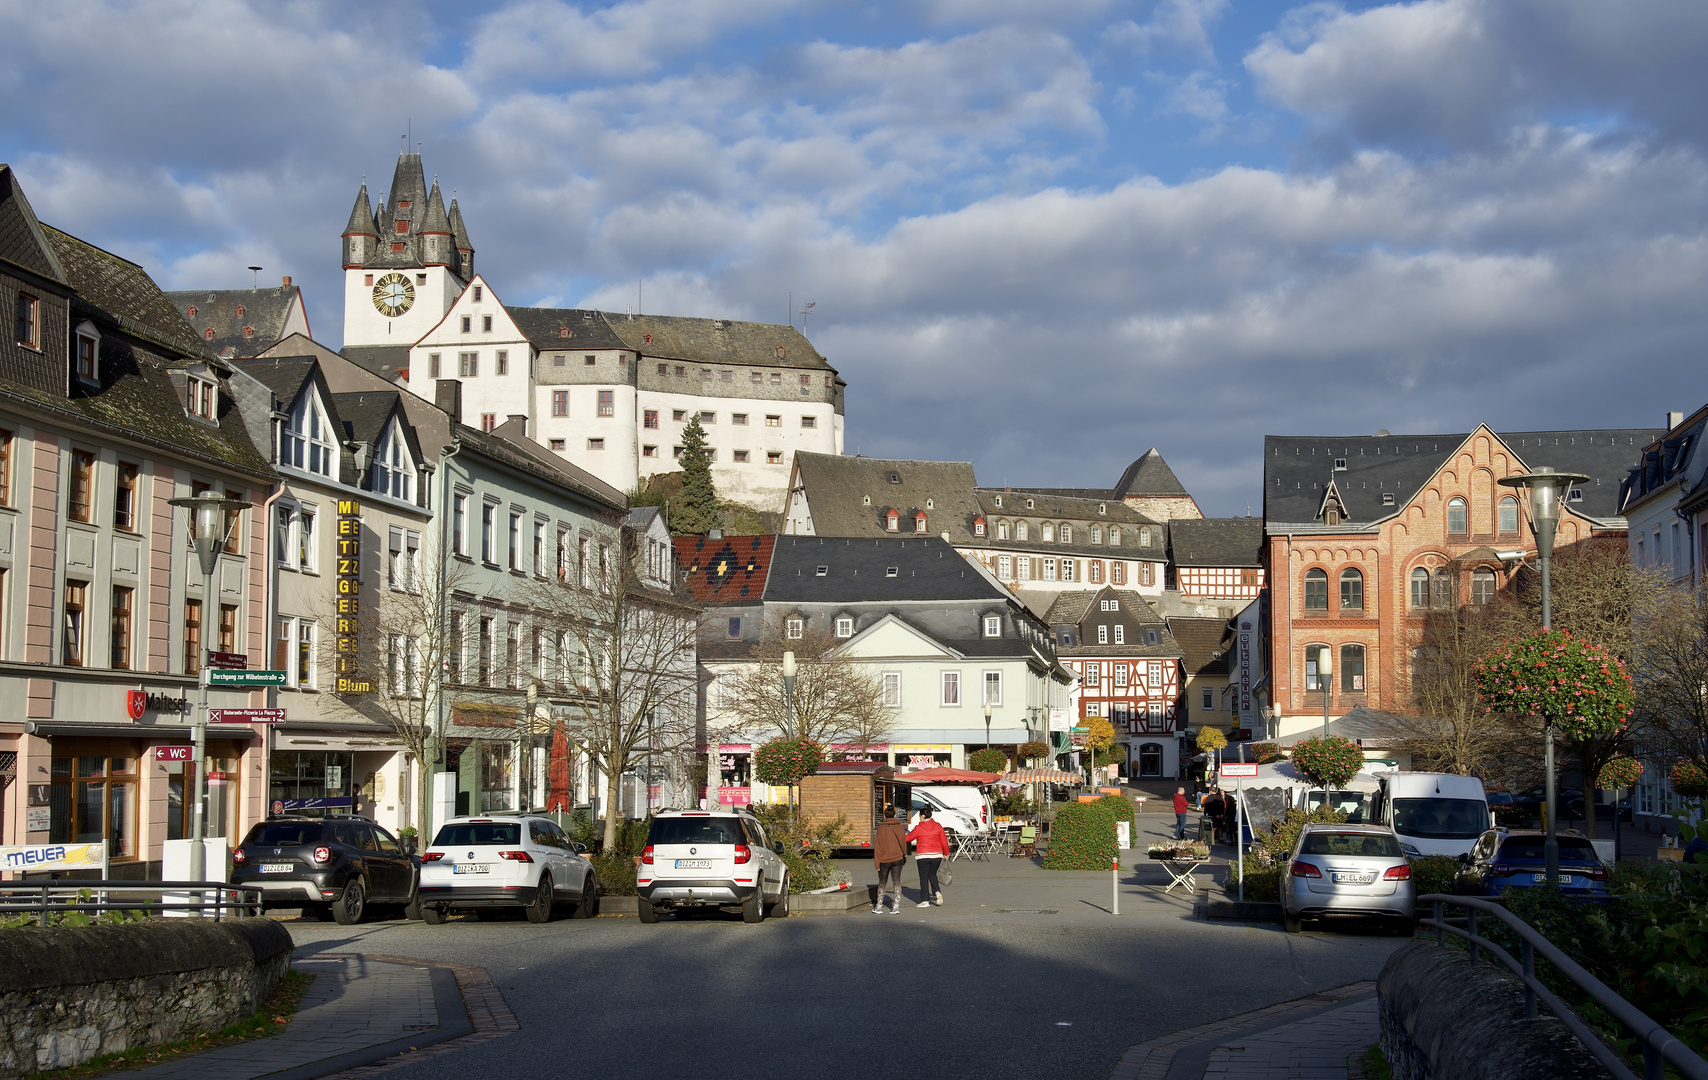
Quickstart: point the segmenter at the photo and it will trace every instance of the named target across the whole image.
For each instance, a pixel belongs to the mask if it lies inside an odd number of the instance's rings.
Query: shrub
[[[601,894],[615,896],[635,896],[637,871],[634,862],[635,854],[612,852],[602,852],[589,857],[594,866]]]
[[[1244,866],[1244,900],[1254,902],[1279,902],[1281,876],[1284,871],[1284,863],[1263,864],[1252,858],[1246,858]],[[1240,896],[1240,867],[1238,861],[1229,863],[1227,876],[1224,880],[1224,888],[1230,896]]]
[[[1204,727],[1199,730],[1196,741],[1200,751],[1210,751],[1224,749],[1228,744],[1226,736],[1219,728],[1211,727]]]
[[[762,745],[754,752],[752,760],[754,775],[766,784],[791,787],[799,783],[802,777],[815,773],[824,760],[824,748],[807,737],[792,740],[774,739]]]
[[[1295,744],[1292,760],[1296,769],[1314,784],[1329,789],[1341,787],[1353,777],[1363,765],[1364,759],[1362,750],[1350,740],[1340,736],[1316,737]]]
[[[999,790],[992,796],[993,808],[999,814],[1013,816],[1029,815],[1036,811],[1036,806],[1023,787],[1008,791]]]
[[[1285,860],[1290,854],[1305,826],[1311,824],[1337,824],[1346,822],[1347,815],[1329,806],[1322,806],[1308,812],[1295,808],[1289,809],[1279,818],[1275,820],[1270,829],[1254,838],[1255,844],[1262,849],[1267,860],[1278,861]]]
[[[1106,807],[1110,812],[1114,821],[1126,821],[1131,827],[1135,821],[1133,806],[1126,797],[1118,795],[1105,795],[1095,803],[1090,805],[1097,805]]]
[[[975,771],[1001,774],[1008,770],[1008,757],[1002,750],[992,747],[975,751],[967,757],[968,768]]]
[[[789,869],[791,894],[808,892],[847,880],[846,875],[829,857],[833,850],[847,843],[851,835],[851,826],[845,816],[810,824],[798,814],[791,828],[786,806],[765,805],[752,808],[770,840],[783,845],[782,857]]]
[[[1108,797],[1093,802],[1064,804],[1059,807],[1053,822],[1043,864],[1046,869],[1063,870],[1108,870],[1118,853],[1114,813],[1108,805]]]
[[[1463,865],[1456,859],[1442,854],[1407,859],[1411,866],[1417,895],[1421,896],[1433,893],[1454,894]]]

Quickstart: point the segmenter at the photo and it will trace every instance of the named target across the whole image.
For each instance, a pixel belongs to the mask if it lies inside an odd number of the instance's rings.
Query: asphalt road
[[[953,921],[948,907],[901,914],[800,917],[749,926],[730,916],[642,925],[632,918],[561,920],[548,925],[456,919],[438,928],[398,921],[348,928],[309,922],[287,922],[302,952],[337,951],[398,955],[485,966],[521,1023],[521,1032],[391,1071],[398,1078],[633,1077],[784,1078],[904,1073],[937,1078],[1104,1080],[1127,1047],[1167,1033],[1375,976],[1400,939],[1358,931],[1286,935],[1277,928],[1205,924],[1163,912],[1139,926],[1062,925],[1046,914],[992,925]]]

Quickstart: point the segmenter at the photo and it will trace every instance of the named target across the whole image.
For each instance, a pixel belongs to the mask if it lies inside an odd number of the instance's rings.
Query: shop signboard
[[[1220,767],[1220,776],[1225,779],[1236,778],[1255,778],[1258,774],[1258,764],[1254,762],[1249,763],[1231,762],[1223,762]]]
[[[360,665],[361,509],[357,500],[339,500],[337,504],[336,548],[337,554],[337,590],[335,636],[335,668],[337,693],[344,695],[373,693],[373,681],[360,673]]]
[[[1054,732],[1069,732],[1073,725],[1070,712],[1065,709],[1049,709],[1049,731]]]
[[[88,844],[21,845],[0,847],[0,868],[12,871],[34,870],[47,868],[62,869],[77,867],[100,867],[106,864],[106,842]]]
[[[210,669],[207,673],[209,687],[238,688],[281,687],[286,686],[286,672],[282,670],[238,670]]]
[[[224,669],[243,670],[248,668],[248,659],[247,654],[230,653],[218,651],[213,651],[209,653],[210,666]]]

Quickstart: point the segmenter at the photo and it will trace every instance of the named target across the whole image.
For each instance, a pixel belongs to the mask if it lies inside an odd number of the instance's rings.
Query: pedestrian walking
[[[1173,806],[1176,818],[1176,825],[1175,840],[1185,840],[1186,821],[1189,810],[1189,806],[1184,787],[1178,787],[1173,799]]]
[[[921,899],[917,907],[943,906],[942,894],[938,886],[938,871],[949,852],[948,839],[942,826],[934,821],[932,807],[921,809],[919,823],[905,835],[905,841],[916,844],[915,861],[920,880]]]
[[[872,913],[883,913],[885,909],[885,897],[893,884],[893,896],[888,908],[889,913],[898,914],[902,896],[902,877],[907,855],[907,832],[896,816],[895,807],[885,807],[882,821],[873,838],[874,860],[879,876],[878,889],[872,909]]]

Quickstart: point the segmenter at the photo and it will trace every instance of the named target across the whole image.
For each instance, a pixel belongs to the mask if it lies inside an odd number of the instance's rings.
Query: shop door
[[[1140,744],[1138,756],[1139,772],[1140,778],[1155,778],[1162,776],[1162,763],[1163,757],[1161,744],[1155,743]]]

